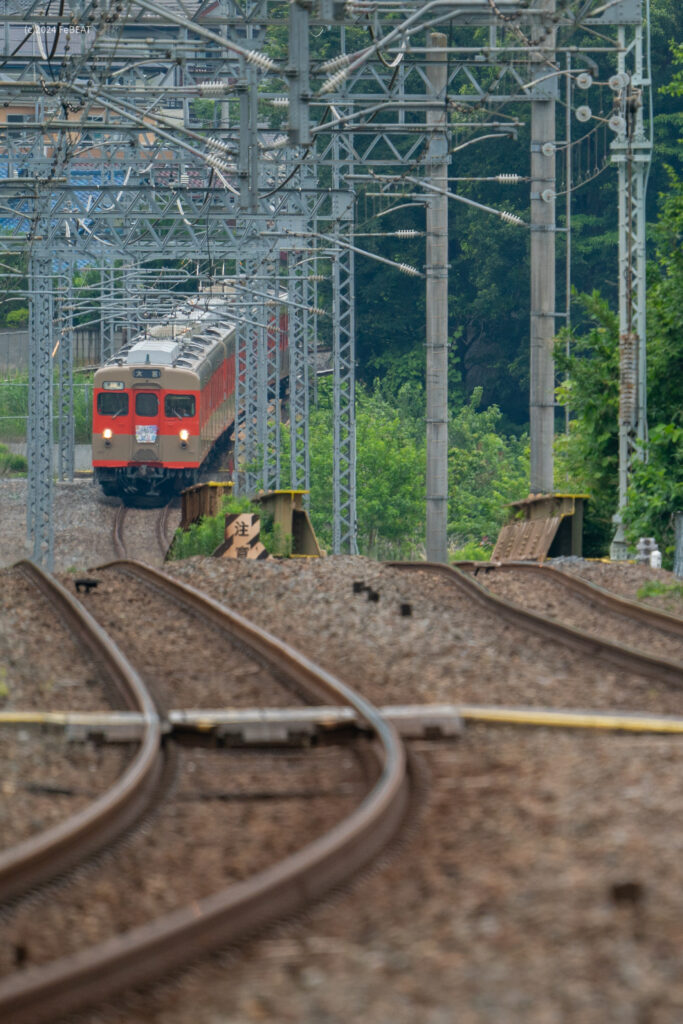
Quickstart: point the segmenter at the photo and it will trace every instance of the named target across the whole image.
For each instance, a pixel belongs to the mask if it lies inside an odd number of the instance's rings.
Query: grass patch
[[[21,442],[26,441],[26,428],[28,413],[28,374],[21,374],[9,380],[0,380],[0,436],[3,440]],[[74,383],[73,390],[75,443],[90,443],[92,428],[92,374],[89,374]],[[58,375],[54,374],[53,427],[55,441],[58,433],[58,419],[57,414],[59,398]]]
[[[27,459],[23,455],[14,454],[4,445],[0,444],[0,477],[21,477],[27,475],[28,465]]]
[[[638,599],[659,596],[674,596],[679,598],[683,598],[683,583],[666,583],[654,580],[649,581],[638,589],[637,594]]]
[[[449,561],[490,561],[493,550],[493,546],[485,546],[475,541],[470,541],[462,547],[455,550],[449,550]]]

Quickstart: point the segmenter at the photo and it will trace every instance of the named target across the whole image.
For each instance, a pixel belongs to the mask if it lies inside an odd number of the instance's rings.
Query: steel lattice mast
[[[618,110],[613,123],[618,135],[612,144],[612,158],[618,168],[620,384],[619,425],[619,478],[618,509],[614,518],[616,529],[610,551],[611,559],[625,559],[628,553],[621,516],[628,502],[628,490],[633,459],[644,457],[644,446],[647,440],[646,219],[646,193],[652,149],[652,120],[649,105],[651,86],[649,67],[645,66],[646,41],[642,27],[637,25],[631,44],[627,44],[625,27],[619,30],[620,47],[617,74],[610,83],[615,92]]]

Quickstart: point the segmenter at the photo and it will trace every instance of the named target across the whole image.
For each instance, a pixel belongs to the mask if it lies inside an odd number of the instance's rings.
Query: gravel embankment
[[[481,703],[635,710],[683,714],[683,691],[633,673],[626,673],[562,644],[550,647],[544,640],[519,628],[500,624],[494,614],[472,604],[458,589],[436,574],[407,572],[358,557],[330,557],[319,560],[247,563],[229,559],[195,558],[166,566],[169,573],[196,586],[308,654],[379,705],[387,703]],[[353,594],[353,581],[362,580],[379,593],[379,602],[369,602],[365,593]],[[401,617],[400,605],[410,602],[413,615]]]
[[[0,794],[0,848],[7,848],[56,824],[84,808],[115,783],[134,755],[137,746],[127,744],[107,745],[67,741],[61,731],[50,734],[38,733],[34,729],[21,727],[0,730],[0,761],[1,771]]]
[[[632,600],[639,600],[662,612],[683,617],[683,595],[678,587],[672,592],[647,596],[639,596],[639,591],[648,584],[682,584],[683,580],[677,580],[672,573],[665,570],[651,568],[647,565],[624,563],[619,564],[577,559],[557,559],[557,567],[564,571],[579,575],[588,581]]]
[[[678,1024],[683,1018],[683,986],[679,955],[683,940],[683,786],[683,744],[671,739],[501,727],[474,727],[457,744],[415,744],[413,749],[429,782],[428,797],[409,839],[351,886],[317,906],[301,920],[283,925],[246,946],[192,969],[173,982],[78,1018],[77,1024],[343,1024],[518,1024]]]
[[[174,746],[173,755],[177,760],[176,780],[165,800],[148,815],[143,828],[138,828],[122,842],[106,850],[65,883],[50,887],[29,901],[7,910],[1,917],[0,975],[15,970],[15,950],[21,946],[24,966],[43,963],[115,935],[246,878],[280,860],[333,827],[358,804],[369,787],[362,758],[355,757],[352,749],[322,748],[318,750],[270,752],[247,750],[218,750]]]
[[[78,642],[56,614],[47,599],[18,570],[4,569],[0,571],[0,709],[11,710],[93,711],[121,707],[122,702],[109,683],[104,670]]]
[[[285,706],[301,702],[301,697],[285,687],[276,676],[217,628],[200,620],[181,606],[171,603],[157,591],[124,572],[109,568],[96,574],[100,584],[87,595],[80,596],[83,604],[100,623],[140,674],[160,709],[191,707],[199,708],[273,706]],[[68,575],[61,580],[68,586]]]
[[[532,574],[523,570],[503,570],[477,574],[476,581],[496,595],[562,624],[568,623],[599,638],[621,646],[634,648],[683,665],[683,636],[639,621],[604,607],[597,601],[591,601],[566,589],[566,582],[549,575]]]
[[[91,480],[78,479],[71,483],[56,483],[54,496],[55,554],[55,570],[83,569],[115,558],[112,535],[115,510],[121,502],[115,498],[106,498]],[[32,553],[26,546],[26,519],[27,481],[23,479],[0,480],[0,506],[2,510],[2,529],[0,533],[0,566],[8,566],[23,558],[30,557]]]

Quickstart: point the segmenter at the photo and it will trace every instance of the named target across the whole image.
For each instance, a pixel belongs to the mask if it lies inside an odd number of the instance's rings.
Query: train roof
[[[103,364],[102,369],[141,364],[159,366],[178,367],[197,371],[216,344],[229,336],[235,328],[235,321],[225,300],[212,296],[203,296],[201,300],[184,303],[164,322],[150,327],[143,333],[134,337],[130,343],[122,348]]]
[[[125,359],[126,364],[160,363],[164,365],[172,365],[181,353],[182,348],[179,342],[143,340],[133,344],[126,354]]]

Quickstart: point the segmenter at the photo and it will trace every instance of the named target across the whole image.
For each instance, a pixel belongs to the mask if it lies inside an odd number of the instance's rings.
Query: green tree
[[[478,412],[482,396],[482,388],[476,388],[469,402],[451,420],[449,427],[449,508],[448,529],[449,541],[459,547],[472,542],[485,546],[492,545],[506,516],[506,504],[526,496],[528,490],[529,457],[527,437],[506,436],[499,431],[503,413],[495,405]]]
[[[670,190],[662,199],[662,212],[654,234],[657,245],[656,259],[649,269],[647,358],[649,440],[640,459],[634,459],[624,520],[632,546],[640,535],[654,536],[661,546],[667,568],[673,561],[673,514],[683,506],[683,236],[683,182],[670,172]],[[587,554],[604,554],[613,532],[611,518],[617,503],[618,455],[618,321],[604,300],[596,293],[580,300],[593,325],[587,335],[574,338],[569,360],[558,345],[557,366],[569,374],[568,382],[559,389],[560,401],[568,403],[575,416],[571,423],[569,437],[559,440],[561,464],[565,467],[575,487],[588,490],[592,497],[588,507],[586,547]],[[683,74],[674,77],[674,85],[683,93]]]
[[[363,553],[378,557],[409,555],[422,541],[425,501],[425,443],[415,437],[414,424],[402,417],[377,389],[371,390],[359,385],[357,389],[356,412],[357,519],[359,548]],[[332,543],[333,485],[333,415],[331,382],[323,382],[320,388],[318,405],[310,411],[311,516],[315,531],[323,547],[330,548]],[[289,445],[285,430],[284,461],[286,465]]]
[[[363,553],[376,557],[407,556],[416,553],[424,544],[426,447],[423,412],[414,417],[409,412],[410,400],[401,407],[404,396],[400,390],[397,405],[389,402],[378,383],[372,391],[360,385],[357,392],[356,416],[357,464],[357,511],[359,548]],[[506,515],[506,504],[527,495],[528,487],[528,437],[505,436],[501,431],[502,414],[495,405],[480,411],[481,389],[476,390],[470,402],[452,416],[449,428],[449,510],[448,529],[451,546],[492,544]],[[310,412],[311,517],[320,542],[329,549],[332,538],[333,465],[332,392],[328,381],[321,387],[319,405]],[[286,466],[289,446],[286,428],[283,461]]]
[[[3,287],[0,293],[0,326],[13,328],[22,327],[28,320],[28,310],[26,304],[26,291],[28,286],[27,271],[27,257],[23,254],[8,254],[3,256],[0,265],[0,276],[3,280]]]
[[[560,487],[590,494],[584,526],[584,551],[589,556],[604,555],[614,530],[612,516],[616,510],[618,467],[619,349],[618,344],[618,317],[613,313],[605,299],[597,292],[577,297],[578,306],[592,325],[587,334],[573,337],[569,359],[565,352],[565,338],[562,334],[556,350],[557,370],[568,375],[566,381],[558,390],[558,401],[572,410],[569,435],[560,435],[556,440],[556,479]]]
[[[627,527],[627,537],[634,549],[639,536],[654,536],[663,554],[663,567],[672,568],[674,552],[674,513],[683,509],[683,426],[680,415],[678,421],[655,425],[651,431],[647,448],[647,461],[635,462],[628,494],[628,506],[623,517]]]
[[[458,370],[450,396],[454,409],[480,385],[483,405],[498,404],[507,431],[522,432],[528,422],[529,302],[528,271],[528,232],[455,202],[449,206],[449,332]],[[615,306],[618,284],[616,171],[610,160],[609,146],[612,136],[603,122],[592,122],[584,127],[572,120],[572,278],[579,293],[596,288]],[[359,258],[357,284],[358,375],[366,383],[393,372],[392,394],[412,377],[414,365],[405,358],[422,350],[425,318],[423,281],[404,278],[394,270]],[[477,111],[452,112],[453,148],[459,147],[452,166],[452,191],[498,209],[507,209],[528,219],[529,108],[523,104],[503,108],[500,116],[521,121],[506,140],[470,145],[478,132],[458,123],[458,119],[471,123]],[[672,80],[670,40],[683,38],[683,4],[678,0],[651,0],[653,105],[655,142],[648,195],[648,217],[656,219],[658,194],[668,190],[667,164],[680,174],[682,149],[678,140],[681,117],[681,98],[674,88],[655,88]],[[358,232],[387,232],[408,228],[424,231],[424,214],[407,193],[401,209],[377,219],[376,214],[386,208],[381,201],[361,193],[357,207]],[[424,239],[403,240],[377,237],[359,243],[384,256],[421,267],[424,263]],[[607,120],[613,112],[614,93],[594,85],[587,99],[596,115]],[[592,330],[590,315],[583,306],[574,309],[572,320],[582,334]],[[523,179],[513,186],[478,179],[495,178],[501,171],[518,173]],[[558,104],[558,140],[564,136],[566,113],[563,102]],[[617,67],[609,57],[600,57],[602,81]],[[591,48],[595,40],[577,26],[575,42]],[[456,24],[451,42],[471,43],[471,34],[459,36]],[[563,159],[558,156],[559,192],[564,194]],[[558,234],[558,258],[563,258],[564,234]],[[558,201],[558,225],[563,227],[564,208]],[[565,297],[559,288],[557,309],[563,309]],[[575,92],[575,109],[582,94]]]
[[[665,201],[656,236],[658,246],[656,268],[648,295],[648,414],[650,432],[644,460],[635,463],[630,485],[625,520],[629,540],[635,545],[638,535],[654,536],[661,547],[666,568],[672,566],[674,547],[674,514],[683,508],[683,181],[672,177],[672,189]],[[683,93],[683,80],[679,86]]]
[[[29,317],[29,312],[28,307],[20,307],[7,313],[5,320],[8,327],[24,326],[28,323]]]

